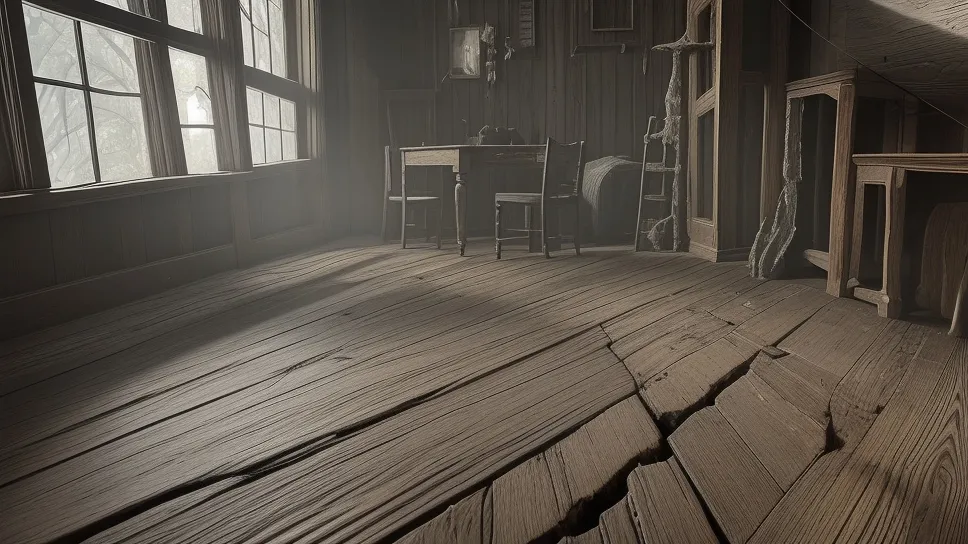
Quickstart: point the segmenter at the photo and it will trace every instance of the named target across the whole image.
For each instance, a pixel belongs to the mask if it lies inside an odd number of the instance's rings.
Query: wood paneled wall
[[[340,126],[331,134],[333,169],[340,172],[341,183],[331,188],[331,194],[341,202],[349,229],[355,232],[378,232],[382,210],[382,147],[388,143],[381,90],[434,87],[437,91],[437,144],[463,143],[466,122],[471,134],[485,125],[517,128],[528,143],[543,143],[548,136],[563,141],[586,140],[589,160],[608,155],[641,156],[642,138],[650,115],[664,117],[664,98],[671,70],[671,56],[649,51],[652,45],[677,40],[685,30],[684,0],[635,0],[639,45],[622,53],[615,48],[574,55],[577,0],[537,0],[536,5],[536,48],[520,51],[505,62],[504,37],[512,33],[514,0],[458,0],[460,15],[454,26],[491,24],[496,27],[498,39],[497,83],[489,87],[484,80],[444,80],[448,62],[449,0],[403,0],[391,3],[368,0],[329,0],[329,38],[336,44],[345,33],[346,48],[337,52],[330,48],[327,96],[332,99],[328,127]],[[492,192],[508,185],[525,186],[529,183],[497,173],[470,185],[468,224],[471,234],[486,234],[493,229]],[[452,210],[446,207],[449,227]]]
[[[29,195],[5,204],[0,211],[0,338],[9,337],[102,310],[189,281],[274,256],[319,241],[325,233],[322,218],[314,203],[319,202],[318,161],[301,162],[261,167],[255,173],[233,174],[190,182],[192,186],[153,191],[150,182],[128,186],[129,195],[99,196],[95,189],[80,189],[73,201],[37,203],[38,199],[52,200],[67,194]],[[85,191],[93,198],[84,200]]]

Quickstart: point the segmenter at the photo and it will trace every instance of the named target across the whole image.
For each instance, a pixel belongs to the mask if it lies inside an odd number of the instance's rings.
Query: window
[[[253,164],[262,164],[296,159],[295,103],[254,89],[247,88],[247,100],[250,138]]]
[[[134,38],[25,5],[24,16],[51,183],[52,187],[65,187],[99,181],[118,181],[149,177],[151,172],[146,139]]]
[[[287,77],[286,46],[283,0],[240,0],[240,9],[242,24],[242,38],[245,65],[282,77]]]
[[[0,78],[0,90],[22,107],[9,119],[0,115],[0,141],[7,142],[11,180],[0,191],[72,187],[103,182],[115,182],[248,169],[251,165],[296,160],[302,148],[296,118],[306,114],[319,82],[315,67],[294,66],[297,48],[314,48],[294,40],[317,35],[311,30],[319,9],[314,0],[17,0],[1,4],[0,14],[8,31],[0,34],[0,52],[16,77]],[[236,47],[223,47],[222,37],[207,36],[205,28],[231,29]],[[245,88],[247,111],[238,109],[239,90]],[[242,27],[229,23],[241,17]],[[304,128],[314,130],[315,121]],[[315,156],[315,148],[305,150]]]
[[[187,166],[189,174],[214,172],[218,170],[215,139],[215,129],[208,75],[207,60],[203,57],[171,48],[169,50],[176,99]]]
[[[167,9],[168,23],[172,26],[201,34],[203,31],[202,26],[199,0],[167,0]]]

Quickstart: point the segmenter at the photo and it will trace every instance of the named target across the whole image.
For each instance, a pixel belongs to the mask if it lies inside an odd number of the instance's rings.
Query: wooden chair
[[[399,148],[410,146],[432,145],[436,139],[435,95],[433,89],[383,90],[382,97],[386,110],[386,123],[390,145],[384,149],[384,167],[385,183],[382,234],[383,242],[387,241],[387,224],[389,203],[401,203],[401,247],[406,248],[407,230],[418,227],[417,219],[422,216],[422,227],[425,233],[425,238],[428,242],[431,234],[429,227],[431,212],[436,211],[437,247],[441,248],[442,198],[444,187],[443,178],[440,178],[439,194],[432,194],[429,188],[431,177],[424,171],[406,181],[402,175]],[[395,193],[394,182],[397,186]]]
[[[394,170],[393,151],[389,145],[384,148],[385,169],[384,178],[385,178],[384,205],[382,233],[383,242],[387,242],[387,206],[389,202],[401,203],[401,247],[406,248],[407,233],[408,227],[417,227],[414,223],[408,221],[408,212],[413,212],[414,216],[420,215],[419,211],[423,210],[423,221],[425,233],[425,240],[429,241],[430,234],[428,226],[428,218],[431,212],[437,212],[436,229],[436,239],[437,249],[441,248],[443,216],[442,216],[443,206],[441,196],[413,194],[408,192],[404,181],[401,187],[400,196],[393,195],[392,184],[393,178],[392,174]]]
[[[557,217],[560,210],[569,207],[573,207],[574,215],[574,228],[571,240],[574,244],[576,255],[580,255],[580,203],[585,165],[583,141],[571,144],[561,144],[549,138],[546,147],[545,159],[541,193],[496,193],[495,198],[495,241],[496,258],[501,259],[502,242],[511,240],[530,239],[532,231],[530,222],[522,229],[507,229],[513,232],[524,232],[525,236],[502,237],[502,206],[509,204],[524,205],[528,217],[532,216],[533,208],[538,207],[541,217],[541,239],[542,249],[546,257],[550,257],[549,240],[568,241],[561,233],[559,228],[556,235],[549,234],[549,216],[553,214]]]

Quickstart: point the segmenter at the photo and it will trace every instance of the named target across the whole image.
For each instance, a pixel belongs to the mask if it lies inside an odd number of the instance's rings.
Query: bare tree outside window
[[[151,172],[134,48],[134,38],[25,5],[24,14],[52,187],[64,187],[100,181],[120,181],[149,177]]]

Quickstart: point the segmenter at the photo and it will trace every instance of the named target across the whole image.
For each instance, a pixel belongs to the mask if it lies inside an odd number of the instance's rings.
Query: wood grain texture
[[[484,502],[489,490],[481,489],[450,507],[427,523],[412,531],[398,541],[401,544],[488,544],[490,540],[484,541],[483,519],[490,521],[490,512],[485,517],[485,508],[490,508],[490,502]]]
[[[629,500],[642,541],[657,544],[671,544],[687,542],[697,544],[718,542],[716,537],[691,486],[674,457],[667,461],[639,467],[631,473],[628,479],[629,491]]]
[[[716,399],[716,407],[761,462],[784,493],[808,466],[823,450],[825,443],[825,428],[805,415],[785,400],[754,373],[743,377],[726,389]]]
[[[967,467],[964,453],[965,419],[951,415],[959,410],[968,384],[965,374],[965,350],[963,345],[943,363],[914,358],[888,405],[866,432],[843,449],[825,455],[791,491],[757,532],[754,542],[798,541],[811,542],[840,538],[846,541],[925,541],[956,542],[966,533],[966,504],[963,474]],[[929,397],[935,402],[924,402]]]
[[[229,492],[215,495],[159,522],[143,525],[137,517],[124,524],[125,531],[114,532],[112,540],[140,530],[139,540],[185,541],[210,540],[304,538],[322,541],[366,540],[383,537],[431,509],[445,504],[453,495],[478,486],[490,476],[517,463],[523,454],[565,432],[631,392],[628,376],[611,354],[601,348],[578,348],[591,337],[551,350],[502,372],[494,373],[450,394],[445,394],[342,438],[326,438],[307,444],[309,456],[301,455],[254,481],[242,476],[232,478],[238,485]],[[64,525],[63,517],[47,527],[51,533]],[[381,466],[380,478],[373,478],[373,466]],[[25,529],[7,525],[10,535]],[[495,488],[494,512],[501,511]]]
[[[804,370],[822,372],[811,364],[791,355],[777,360],[761,352],[751,364],[751,372],[766,383],[782,397],[819,425],[826,426],[828,421],[828,410],[829,400],[837,381],[834,376],[827,379],[820,377],[818,381],[804,375]]]
[[[880,319],[870,311],[869,307],[859,302],[845,299],[838,299],[826,305],[815,316],[780,343],[778,347],[789,353],[795,354],[821,368],[842,377],[874,341],[877,336],[888,324],[888,320]]]
[[[745,340],[733,334],[729,334],[706,347],[682,359],[646,382],[639,392],[650,410],[667,429],[674,428],[702,405],[704,401],[753,359],[757,351],[756,347]]]
[[[493,487],[495,508],[494,515],[495,536],[502,542],[529,542],[550,533],[567,519],[574,517],[580,508],[609,488],[623,470],[639,461],[651,460],[660,450],[661,436],[638,397],[632,396],[609,409],[539,455],[520,465],[496,481]],[[521,508],[520,504],[527,504],[528,508]]]
[[[566,512],[590,500],[606,488],[623,470],[636,462],[649,460],[660,451],[662,437],[639,398],[633,396],[611,408],[544,452],[560,503],[564,496],[569,498]]]
[[[696,487],[727,538],[734,543],[745,542],[752,534],[782,496],[782,492],[766,469],[718,410],[713,406],[698,412],[691,417],[670,436],[669,441],[675,456]]]
[[[640,541],[630,507],[628,497],[627,496],[601,514],[600,520],[600,529],[602,536],[603,544],[632,544],[640,542]]]

